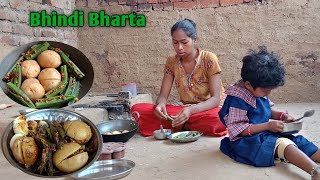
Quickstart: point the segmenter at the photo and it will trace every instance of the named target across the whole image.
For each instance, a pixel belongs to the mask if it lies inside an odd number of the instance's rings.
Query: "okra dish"
[[[89,162],[93,155],[97,152],[98,146],[90,126],[81,120],[70,120],[62,122],[43,120],[26,120],[26,117],[22,115],[17,118],[13,121],[13,126],[12,130],[14,135],[11,138],[9,143],[12,155],[17,162],[24,168],[32,173],[38,174],[44,176],[58,176],[74,172],[84,167]],[[80,130],[82,134],[75,133]]]
[[[50,46],[49,42],[43,42],[45,43],[33,45],[27,52],[21,54],[21,55],[17,61],[6,74],[2,79],[6,84],[9,95],[10,94],[21,104],[31,108],[41,109],[44,108],[58,108],[73,104],[78,100],[78,96],[81,85],[81,80],[85,75],[70,58],[70,55],[66,54],[62,49]]]

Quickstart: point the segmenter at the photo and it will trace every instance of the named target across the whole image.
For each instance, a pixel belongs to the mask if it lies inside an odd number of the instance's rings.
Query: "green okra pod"
[[[62,80],[57,86],[49,91],[45,94],[45,97],[53,97],[57,95],[62,93],[66,89],[68,81],[68,74],[67,67],[68,66],[65,65],[61,66],[61,70]]]
[[[3,78],[2,80],[7,83],[9,82],[13,82],[13,80],[16,76],[15,71],[14,71],[17,65],[21,63],[23,60],[24,62],[24,56],[20,56],[16,64],[13,65],[6,74]],[[21,66],[20,67],[21,69]]]
[[[77,79],[73,78],[70,76],[68,84],[66,89],[64,93],[64,95],[70,95],[75,84],[76,80]]]
[[[11,82],[8,82],[7,85],[8,92],[10,93],[17,98],[18,101],[22,104],[31,108],[35,108],[35,105],[33,103],[25,93],[19,88]]]
[[[15,69],[15,76],[13,81],[15,85],[19,88],[21,87],[22,81],[22,75],[21,66],[18,62],[18,64],[16,64]]]
[[[57,48],[50,48],[52,49],[58,53],[59,53],[64,64],[67,65],[68,68],[72,73],[78,80],[82,79],[85,75],[70,59],[61,49]]]
[[[71,93],[71,96],[74,96],[75,98],[69,101],[68,105],[70,105],[74,103],[78,100],[78,96],[80,88],[80,81],[76,81],[73,89]]]
[[[24,55],[24,57],[28,60],[32,60],[36,58],[40,53],[46,50],[48,50],[48,49],[50,45],[48,42],[44,42],[44,43],[37,45],[32,46]]]
[[[173,121],[174,119],[170,116],[168,115],[166,119],[169,121]]]
[[[63,106],[76,97],[72,96],[67,96],[61,95],[59,96],[49,97],[47,98],[37,99],[35,104],[37,109],[38,107],[39,109],[44,108],[59,107]]]

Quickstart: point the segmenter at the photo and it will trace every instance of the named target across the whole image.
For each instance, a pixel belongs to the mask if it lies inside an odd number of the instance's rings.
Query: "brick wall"
[[[124,6],[129,6],[132,11],[153,11],[153,10],[157,11],[162,10],[166,11],[175,10],[196,9],[201,8],[206,8],[224,6],[228,6],[252,2],[258,0],[76,0],[76,5],[82,6],[86,6],[91,8],[104,6],[108,5],[109,6],[119,5]]]
[[[75,4],[74,0],[66,0],[62,1],[54,0],[0,0],[0,43],[11,46],[19,46],[31,42],[41,40],[48,40],[64,42],[73,46],[77,46],[77,29],[68,27],[61,28],[39,27],[34,28],[29,27],[29,11],[35,11],[46,10],[48,13],[54,10],[60,13],[70,14],[73,10],[75,8]]]

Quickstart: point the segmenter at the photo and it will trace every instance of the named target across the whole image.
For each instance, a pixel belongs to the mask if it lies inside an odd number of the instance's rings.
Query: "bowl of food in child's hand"
[[[103,142],[126,142],[131,138],[132,138],[137,131],[138,129],[138,124],[136,121],[130,120],[110,120],[101,123],[97,125],[97,127],[102,136],[103,140]]]
[[[282,130],[281,134],[286,135],[294,134],[299,132],[302,129],[303,121],[294,121],[296,122],[283,123],[283,132]]]

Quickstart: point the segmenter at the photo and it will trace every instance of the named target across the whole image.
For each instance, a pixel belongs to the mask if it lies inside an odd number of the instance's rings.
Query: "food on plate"
[[[32,137],[23,136],[21,137],[15,138],[14,143],[13,141],[12,150],[11,148],[14,157],[19,163],[24,164],[26,168],[27,168],[33,165],[36,161],[38,157],[38,149],[37,145],[35,141]]]
[[[26,117],[24,116],[18,116],[13,122],[13,129],[15,134],[23,134],[27,135],[29,131],[28,126],[26,119]]]
[[[61,59],[60,55],[56,52],[52,50],[44,50],[37,58],[37,60],[39,64],[42,68],[56,68],[60,66],[62,62]]]
[[[12,150],[13,149],[13,145],[16,139],[20,138],[26,135],[22,134],[16,134],[11,138],[10,143],[10,149]]]
[[[67,136],[68,136],[75,140],[77,143],[82,144],[86,144],[90,139],[92,135],[91,128],[87,124],[80,120],[76,120],[72,121],[66,121],[63,126]]]
[[[26,60],[21,63],[21,68],[22,76],[26,78],[34,78],[38,76],[40,72],[40,67],[38,63],[36,62],[38,61],[32,60]]]
[[[64,51],[57,47],[53,47],[47,42],[34,45],[17,59],[16,62],[9,70],[2,79],[3,81],[7,83],[7,91],[14,97],[17,102],[30,108],[35,108],[39,109],[44,108],[58,108],[73,104],[79,100],[78,97],[81,85],[81,80],[85,75],[70,58],[73,54],[66,54]],[[35,83],[35,79],[39,80],[40,84]],[[58,70],[61,69],[61,75]],[[31,78],[34,80],[27,80]],[[45,93],[43,96],[43,89]]]
[[[66,143],[59,149],[53,154],[53,164],[61,171],[66,173],[70,173],[78,170],[84,166],[87,162],[89,157],[87,152],[84,152],[84,150],[80,144],[76,143]]]
[[[192,138],[197,136],[200,134],[197,132],[190,132],[188,133],[182,133],[174,137],[174,139],[181,139]]]
[[[107,131],[106,135],[114,135],[121,134],[129,132],[128,130],[114,130],[116,131],[108,132]]]
[[[61,76],[58,70],[57,70],[53,68],[44,68],[40,73],[38,77],[38,79],[43,87],[44,87],[46,93],[47,92],[49,91],[58,85],[61,81]]]
[[[29,78],[24,81],[23,82],[21,86],[21,90],[34,102],[35,102],[35,100],[43,97],[45,93],[45,89],[43,87],[40,83],[38,79],[33,78]]]

